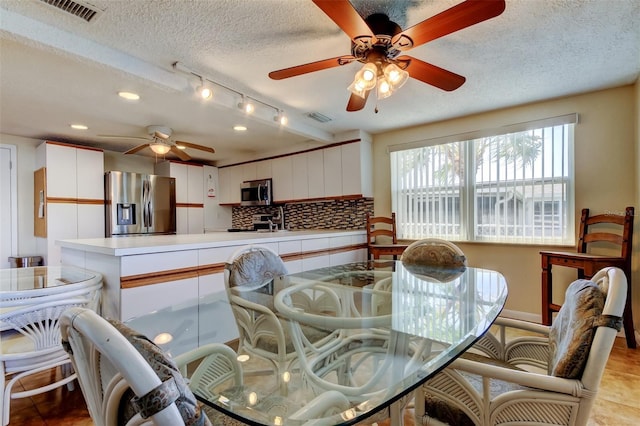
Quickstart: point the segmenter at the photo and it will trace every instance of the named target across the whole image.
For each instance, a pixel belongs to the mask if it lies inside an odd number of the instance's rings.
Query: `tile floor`
[[[601,386],[588,426],[630,426],[640,424],[640,348],[635,350],[627,349],[624,339],[618,338],[615,344],[602,380]],[[11,408],[10,425],[21,426],[86,426],[93,425],[85,405],[80,389],[76,385],[76,390],[70,391],[64,387],[37,396],[12,401]],[[39,375],[20,385],[27,386],[38,381],[51,381],[50,375],[60,374],[53,370]],[[412,426],[411,415],[405,415],[405,425]]]

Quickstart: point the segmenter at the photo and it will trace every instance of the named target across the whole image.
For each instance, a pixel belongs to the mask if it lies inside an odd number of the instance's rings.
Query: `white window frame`
[[[501,243],[549,245],[570,245],[575,244],[574,202],[575,198],[574,148],[574,124],[578,124],[578,115],[574,113],[559,116],[494,128],[389,146],[391,173],[392,209],[396,214],[399,238],[412,239],[424,238],[428,236],[439,237],[457,241],[496,242]],[[460,229],[457,235],[448,234],[438,235],[424,235],[424,227],[411,223],[403,223],[404,215],[402,204],[398,199],[400,176],[395,175],[394,152],[437,146],[456,142],[470,144],[479,139],[559,126],[568,125],[566,173],[559,182],[565,193],[565,210],[561,212],[561,218],[565,224],[562,235],[548,236],[510,236],[490,234],[484,236],[477,234],[475,207],[479,184],[475,183],[477,168],[474,149],[461,149],[464,153],[464,181],[454,184],[450,187],[452,191],[459,191]],[[537,178],[532,177],[522,180],[530,186]],[[539,178],[542,183],[547,178]],[[544,203],[541,210],[544,215]],[[536,230],[535,225],[529,230]],[[534,209],[533,202],[530,207]],[[512,182],[518,182],[517,178]]]

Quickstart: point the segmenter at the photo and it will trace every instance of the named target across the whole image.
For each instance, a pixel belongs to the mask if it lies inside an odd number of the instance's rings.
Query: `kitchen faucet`
[[[278,230],[278,225],[280,225],[280,230],[284,230],[285,228],[284,211],[282,206],[278,206],[278,212],[277,216],[273,217],[272,221],[270,221],[270,230],[273,231]],[[271,228],[271,225],[274,225],[275,229]]]

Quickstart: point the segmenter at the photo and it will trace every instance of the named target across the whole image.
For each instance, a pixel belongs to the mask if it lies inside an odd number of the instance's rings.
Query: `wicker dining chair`
[[[623,271],[615,266],[599,270],[591,280],[580,279],[571,284],[567,290],[564,303],[552,327],[512,319],[498,318],[491,333],[487,334],[466,353],[441,372],[420,386],[415,393],[415,424],[433,424],[433,420],[454,425],[545,424],[564,425],[586,425],[616,334],[621,328],[627,290],[627,280]]]

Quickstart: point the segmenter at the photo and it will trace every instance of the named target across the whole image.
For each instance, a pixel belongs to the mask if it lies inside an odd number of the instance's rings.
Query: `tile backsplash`
[[[341,229],[346,230],[365,229],[366,213],[373,214],[374,202],[372,198],[357,198],[359,199],[293,203],[271,206],[238,206],[232,208],[232,227],[246,229],[253,228],[253,214],[272,214],[277,217],[278,211],[278,206],[282,206],[284,210],[285,222],[285,227],[292,230],[311,229]]]

